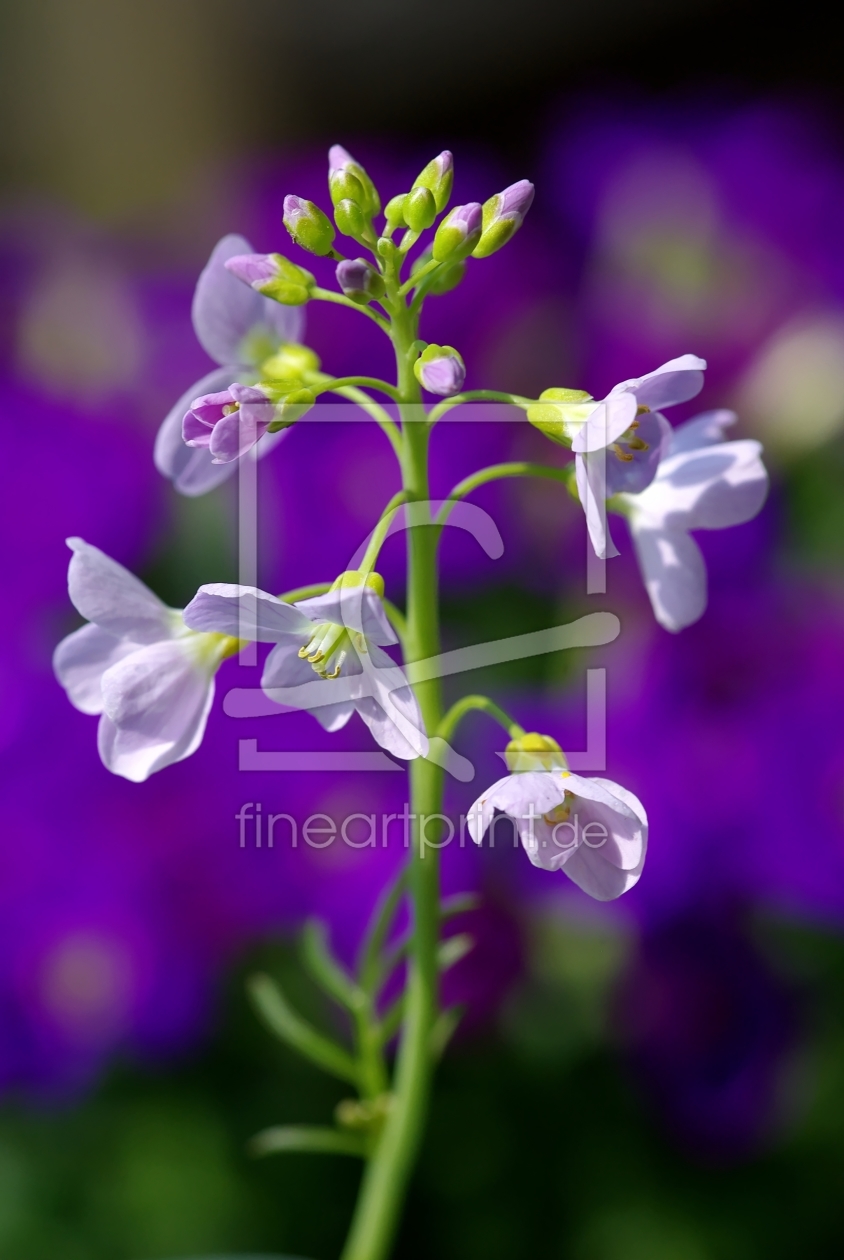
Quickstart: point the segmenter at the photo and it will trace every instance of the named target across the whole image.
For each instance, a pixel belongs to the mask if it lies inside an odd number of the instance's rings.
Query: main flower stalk
[[[359,1196],[342,1260],[381,1260],[389,1254],[421,1138],[427,1109],[432,1073],[431,1033],[438,1014],[439,864],[432,823],[424,824],[442,811],[443,772],[433,761],[419,758],[411,763],[410,778],[413,827],[408,879],[413,919],[405,1014],[395,1073],[394,1096],[380,1140],[364,1172]],[[429,426],[421,403],[420,387],[412,369],[419,314],[411,310],[388,279],[388,298],[394,310],[391,335],[395,351],[403,437],[402,478],[409,513],[419,503],[420,520],[407,531],[408,577],[405,659],[408,663],[436,655],[439,650],[437,527],[427,523]],[[427,731],[436,732],[442,716],[440,681],[430,680],[415,687]]]

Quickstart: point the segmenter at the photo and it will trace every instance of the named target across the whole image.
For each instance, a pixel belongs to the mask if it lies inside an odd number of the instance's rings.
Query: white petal
[[[681,529],[656,528],[634,514],[630,519],[631,531],[644,583],[657,621],[668,630],[676,632],[698,620],[705,610],[707,599],[707,578],[704,560],[695,541]]]
[[[660,410],[695,397],[703,387],[703,373],[706,368],[706,361],[694,355],[687,354],[667,362],[653,372],[616,388],[630,389],[635,395],[638,403],[654,410]]]
[[[673,431],[668,454],[673,455],[707,446],[724,442],[726,438],[725,430],[737,422],[737,413],[727,409],[716,409],[702,413],[679,426]]]
[[[210,666],[197,660],[195,644],[183,639],[144,647],[106,671],[102,680],[104,711],[98,734],[100,756],[109,770],[135,782],[143,781],[152,773],[193,753],[201,742],[214,694],[214,681]]]
[[[639,880],[644,863],[644,850],[639,867],[631,870],[622,869],[601,857],[601,852],[581,845],[572,854],[562,868],[565,874],[585,892],[594,899],[601,901],[613,900],[631,889]]]
[[[581,504],[584,510],[589,536],[594,550],[599,559],[611,558],[619,554],[610,535],[606,509],[606,459],[610,457],[605,451],[598,451],[593,454],[576,456],[575,465],[576,481]]]
[[[531,771],[507,775],[497,781],[475,801],[467,821],[472,838],[479,844],[496,810],[508,814],[514,821],[531,860],[534,860],[530,848],[530,835],[536,837],[542,816],[562,803],[568,780],[572,777],[559,771]]]
[[[311,714],[323,727],[327,731],[331,733],[343,728],[348,722],[355,710],[355,706],[350,702],[322,705],[311,710]]]
[[[103,708],[101,679],[105,670],[136,650],[139,645],[128,640],[118,638],[94,624],[88,624],[68,635],[58,644],[53,655],[53,668],[60,683],[65,689],[72,704],[82,712],[93,715],[101,713]]]
[[[183,615],[185,624],[195,630],[222,634],[251,641],[276,642],[291,634],[308,634],[312,629],[312,623],[293,606],[257,588],[235,584],[217,583],[203,585],[185,609]]]
[[[618,439],[630,426],[637,416],[637,400],[633,393],[622,392],[612,394],[598,404],[572,441],[572,449],[576,454],[597,451],[605,448]]]
[[[66,541],[73,552],[69,567],[68,587],[71,600],[82,616],[117,637],[126,637],[140,644],[151,643],[171,637],[178,624],[176,615],[137,578],[121,565],[80,538],[70,538]]]
[[[403,760],[428,755],[428,742],[421,712],[415,694],[409,685],[402,669],[376,644],[369,643],[369,653],[359,658],[364,670],[351,681],[351,694],[356,708],[380,745]]]
[[[651,526],[684,529],[728,527],[748,520],[759,511],[767,494],[768,476],[761,459],[761,445],[753,439],[705,446],[671,455],[663,461],[653,482],[640,495],[624,496],[636,515],[646,517]]]
[[[322,595],[299,601],[294,605],[315,622],[328,622],[346,626],[364,635],[375,644],[387,645],[397,643],[397,638],[386,617],[381,599],[372,589],[361,585],[331,590]]]
[[[181,493],[194,497],[205,493],[226,479],[233,470],[213,463],[208,449],[188,447],[182,438],[182,425],[184,417],[193,401],[204,394],[222,391],[241,377],[236,368],[224,367],[211,372],[191,386],[176,402],[159,428],[154,447],[154,462],[159,472],[172,481]]]
[[[309,661],[298,654],[305,640],[300,636],[292,636],[276,646],[268,656],[265,664],[261,682],[262,689],[277,688],[292,688],[320,681]],[[272,697],[281,705],[285,702],[279,697]]]

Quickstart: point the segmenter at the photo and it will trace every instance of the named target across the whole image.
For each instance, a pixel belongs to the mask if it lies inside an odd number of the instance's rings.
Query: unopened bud
[[[407,225],[404,215],[405,204],[407,199],[407,194],[399,194],[391,199],[385,207],[384,212],[387,223],[390,228],[395,228]]]
[[[364,238],[367,226],[363,210],[358,202],[350,199],[343,199],[336,204],[334,215],[338,230],[344,235],[357,239]]]
[[[275,432],[289,427],[304,416],[313,406],[315,402],[315,396],[311,390],[306,388],[301,388],[291,392],[279,400],[275,408],[274,418],[268,427],[268,432]]]
[[[439,262],[448,260],[457,261],[470,253],[479,242],[482,230],[482,206],[478,203],[470,203],[453,208],[439,226],[433,241],[433,257]]]
[[[261,364],[261,378],[269,378],[274,382],[283,382],[287,388],[281,390],[282,393],[288,391],[294,382],[301,382],[309,374],[319,371],[320,359],[312,350],[305,346],[294,343],[284,343],[275,354]]]
[[[310,252],[323,257],[330,253],[335,236],[335,230],[329,219],[315,203],[293,195],[287,195],[284,200],[284,210],[283,221],[294,242]]]
[[[584,391],[559,387],[544,390],[537,401],[526,410],[527,419],[548,438],[562,445],[570,447],[572,439],[595,408],[596,404],[591,395]]]
[[[384,281],[379,272],[365,260],[360,258],[353,260],[344,260],[339,263],[336,270],[337,281],[344,295],[360,305],[364,305],[374,299],[382,297],[385,291]]]
[[[473,256],[477,258],[488,257],[508,242],[521,225],[533,201],[535,190],[533,184],[526,180],[521,180],[489,199],[483,206],[483,228],[480,240],[473,251]]]
[[[441,213],[450,199],[453,182],[453,154],[449,151],[444,151],[427,164],[414,183],[412,191],[421,186],[429,189],[434,196],[437,213]]]
[[[459,352],[452,347],[429,344],[414,364],[414,373],[418,381],[428,392],[443,396],[447,396],[457,393],[462,388],[465,378],[465,365]]]
[[[437,215],[437,209],[434,195],[430,189],[424,186],[417,186],[408,194],[404,209],[404,219],[410,229],[415,232],[421,232],[432,225]]]
[[[462,279],[466,270],[466,261],[458,261],[454,263],[442,264],[425,278],[425,289],[427,294],[434,295],[441,295],[453,289]],[[411,269],[411,277],[420,271],[431,261],[432,253],[429,248],[413,262]]]
[[[258,292],[285,305],[301,305],[309,301],[310,291],[315,279],[312,274],[278,254],[262,255],[239,255],[228,259],[225,263],[227,269]]]
[[[332,201],[335,206],[342,200],[349,199],[356,201],[361,207],[366,217],[371,218],[380,212],[380,198],[374,184],[362,166],[340,145],[333,145],[329,151],[329,188]]]
[[[394,242],[384,235],[377,240],[376,249],[379,257],[383,259],[385,263],[389,263],[394,262],[398,249]]]
[[[559,744],[553,738],[536,733],[527,733],[508,742],[505,752],[506,764],[512,773],[559,769],[567,770],[568,762]]]

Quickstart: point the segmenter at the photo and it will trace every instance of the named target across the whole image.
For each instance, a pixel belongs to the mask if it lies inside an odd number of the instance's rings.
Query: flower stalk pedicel
[[[340,145],[329,153],[329,191],[337,227],[372,256],[346,260],[334,250],[334,227],[315,203],[292,195],[284,200],[284,224],[297,246],[337,261],[337,289],[322,289],[308,271],[278,253],[256,255],[243,237],[223,238],[197,284],[192,316],[198,339],[218,366],[186,391],[165,419],[155,444],[155,463],[179,493],[196,496],[214,488],[245,458],[263,455],[327,393],[355,405],[384,432],[397,458],[402,487],[375,517],[366,547],[337,578],[278,597],[249,584],[204,584],[182,612],[168,608],[127,571],[81,540],[71,540],[70,596],[88,623],[56,648],[55,671],[77,709],[100,717],[99,749],[108,769],[138,782],[195,751],[203,735],[219,664],[249,642],[272,644],[262,675],[263,704],[308,710],[327,731],[337,731],[358,715],[380,748],[409,764],[412,827],[407,865],[373,917],[354,975],[332,957],[325,929],[310,927],[304,949],[311,973],[350,1017],[351,1041],[344,1045],[309,1026],[267,976],[253,979],[251,994],[269,1028],[298,1052],[356,1089],[358,1096],[338,1108],[336,1125],[268,1130],[257,1139],[256,1151],[329,1151],[363,1158],[366,1167],[342,1260],[388,1260],[422,1135],[435,1063],[458,1017],[440,1004],[441,924],[438,854],[443,834],[444,770],[474,770],[450,745],[467,713],[482,712],[507,732],[506,775],[478,794],[468,824],[479,843],[499,811],[512,817],[530,862],[546,871],[565,875],[593,899],[612,899],[632,888],[643,873],[648,835],[646,812],[635,795],[612,780],[574,774],[553,736],[526,732],[488,696],[466,695],[445,712],[440,681],[438,550],[444,524],[473,508],[460,501],[490,481],[512,476],[545,477],[578,494],[597,555],[617,555],[606,525],[606,509],[626,515],[656,618],[673,631],[700,616],[706,599],[702,560],[688,531],[743,522],[760,509],[767,484],[757,443],[723,441],[732,413],[708,413],[674,431],[661,411],[700,392],[705,363],[687,354],[596,399],[583,389],[548,388],[537,399],[485,389],[464,393],[465,366],[458,350],[419,339],[426,297],[445,293],[510,241],[534,200],[533,185],[524,179],[486,200],[446,209],[453,181],[453,157],[447,150],[427,164],[409,191],[392,196],[381,218],[381,196],[364,168]],[[522,462],[491,465],[464,477],[432,512],[428,449],[433,428],[453,407],[476,400],[511,404],[552,441],[574,452],[568,467]],[[305,304],[330,301],[374,323],[392,342],[396,380],[328,375],[303,341]],[[407,532],[407,603],[404,615],[390,603],[376,568],[381,547],[398,520]],[[389,968],[385,946],[404,899],[410,914],[407,977],[399,1003],[384,1013],[380,997]],[[319,459],[302,465],[319,495]],[[443,400],[426,408],[422,388]],[[398,1030],[395,1062],[387,1050]]]

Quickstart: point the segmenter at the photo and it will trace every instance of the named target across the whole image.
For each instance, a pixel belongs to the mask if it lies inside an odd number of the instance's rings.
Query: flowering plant
[[[303,953],[313,977],[352,1019],[353,1046],[343,1045],[306,1023],[268,976],[253,981],[252,994],[269,1027],[297,1051],[352,1086],[358,1096],[339,1105],[335,1126],[270,1128],[256,1138],[256,1151],[330,1151],[363,1158],[365,1170],[343,1260],[379,1260],[389,1254],[424,1123],[434,1067],[459,1019],[459,1010],[440,1010],[439,975],[467,944],[461,936],[442,943],[440,926],[455,909],[440,899],[437,855],[446,818],[442,811],[445,774],[470,779],[474,770],[450,745],[465,714],[479,709],[505,729],[507,775],[480,794],[469,814],[469,832],[479,844],[497,812],[511,816],[530,862],[549,871],[563,870],[588,896],[607,901],[636,884],[645,862],[648,828],[644,806],[630,791],[608,779],[576,775],[552,735],[526,731],[488,696],[468,694],[444,712],[439,677],[454,668],[440,652],[437,556],[444,527],[461,523],[492,553],[498,533],[485,514],[463,502],[477,487],[516,475],[554,479],[581,501],[597,558],[618,555],[607,528],[607,509],[628,518],[655,615],[674,631],[700,617],[706,601],[704,564],[688,530],[737,524],[759,511],[768,485],[758,443],[723,441],[732,413],[708,413],[674,431],[662,411],[699,393],[706,363],[689,353],[616,387],[601,401],[577,389],[550,387],[537,400],[499,391],[463,391],[466,369],[459,350],[419,339],[424,302],[457,286],[471,260],[485,260],[502,248],[520,227],[533,201],[533,186],[524,179],[487,200],[450,209],[404,275],[410,252],[446,211],[453,181],[453,156],[445,151],[426,166],[409,190],[381,206],[380,195],[363,167],[337,145],[328,156],[334,223],[315,203],[293,195],[284,200],[284,224],[298,247],[336,262],[337,290],[322,288],[308,270],[279,253],[255,255],[242,237],[228,236],[217,245],[197,285],[192,317],[199,340],[219,366],[181,397],[163,423],[155,447],[156,464],[182,494],[201,495],[272,449],[293,425],[325,420],[321,395],[336,395],[382,429],[399,463],[403,488],[377,513],[367,542],[334,579],[274,596],[251,583],[203,585],[183,611],[168,608],[134,576],[82,539],[71,539],[70,598],[87,622],[56,648],[55,671],[76,708],[99,717],[99,754],[109,770],[137,782],[194,752],[202,739],[220,662],[256,643],[273,644],[262,673],[263,711],[305,708],[330,732],[359,714],[382,750],[410,763],[412,841],[406,868],[386,891],[366,934],[354,974],[333,957],[324,925],[307,928]],[[438,503],[430,498],[428,454],[432,431],[458,405],[476,401],[504,405],[576,457],[567,467],[526,462],[492,464],[463,479]],[[331,377],[303,341],[303,308],[309,301],[332,301],[373,322],[393,342],[396,382],[364,376]],[[376,566],[385,539],[398,528],[407,531],[406,611],[389,601]],[[385,985],[406,954],[405,990],[385,1006]],[[391,942],[397,914],[408,902],[411,926],[405,948]],[[583,644],[608,641],[607,623],[584,618]],[[371,257],[346,258],[335,246],[335,227]],[[399,645],[401,665],[385,650]],[[462,667],[486,663],[470,654]]]

